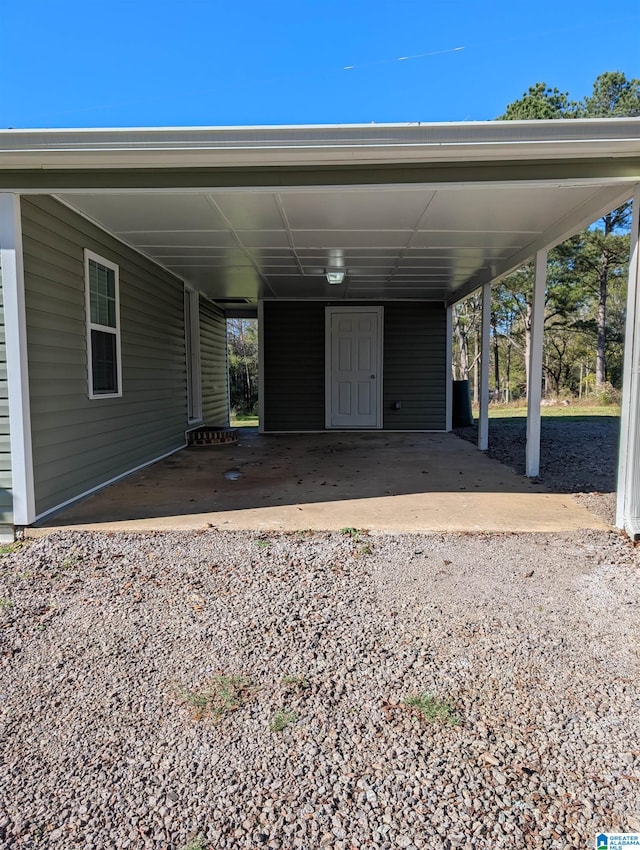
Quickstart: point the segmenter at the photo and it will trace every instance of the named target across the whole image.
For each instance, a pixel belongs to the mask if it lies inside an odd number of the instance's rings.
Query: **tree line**
[[[258,334],[257,319],[227,319],[227,335],[230,406],[234,414],[242,416],[253,416],[258,414]]]
[[[575,396],[596,395],[601,402],[614,401],[621,387],[626,294],[629,254],[630,204],[625,204],[550,251],[548,256],[544,322],[543,391],[546,396]],[[533,263],[527,263],[492,286],[491,319],[491,396],[496,401],[507,402],[526,396],[528,361],[531,336],[532,302],[534,271]],[[571,101],[568,94],[539,82],[529,88],[520,99],[511,103],[497,120],[561,119],[640,116],[640,79],[628,79],[622,72],[603,73],[595,80],[592,92],[580,101]],[[478,396],[481,303],[479,294],[475,293],[454,307],[454,378],[470,380],[475,401]]]

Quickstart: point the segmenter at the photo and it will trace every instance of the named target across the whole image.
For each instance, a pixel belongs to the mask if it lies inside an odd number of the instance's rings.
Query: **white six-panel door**
[[[327,307],[326,311],[327,329],[326,355],[327,361],[326,428],[353,428],[362,429],[382,427],[382,307]]]

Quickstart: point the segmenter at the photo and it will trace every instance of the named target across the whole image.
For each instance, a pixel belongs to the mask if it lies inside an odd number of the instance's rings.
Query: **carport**
[[[547,250],[635,195],[617,520],[634,536],[640,529],[640,482],[636,476],[640,426],[636,416],[640,367],[637,324],[640,139],[640,119],[594,120],[314,127],[0,131],[0,242],[6,342],[8,412],[4,474],[5,522],[18,527],[42,522],[65,506],[184,446],[184,431],[203,419],[203,379],[198,346],[205,304],[210,316],[258,316],[261,329],[261,429],[266,434],[299,433],[356,441],[359,430],[380,435],[451,430],[451,305],[479,287],[484,293],[479,448],[488,446],[489,289],[494,281],[533,257],[536,263],[526,464],[529,477],[538,475],[543,317]],[[86,238],[85,259],[101,254],[105,273],[126,261],[149,278],[122,309],[131,328],[123,342],[124,371],[119,391],[99,399],[86,393],[85,330],[82,322],[81,238]],[[367,374],[336,379],[330,352],[361,341],[337,321],[352,315],[369,321]],[[158,270],[158,300],[175,312],[170,345],[144,325],[145,310],[153,311],[155,286],[149,268]],[[43,368],[51,344],[65,377],[69,406],[52,403],[52,383],[60,376]],[[152,355],[139,342],[153,338],[168,357],[162,377],[154,381]],[[162,440],[153,440],[163,397],[172,404],[172,425]],[[156,405],[135,418],[127,375],[136,370],[136,396]],[[122,437],[95,412],[100,408],[127,435],[126,460],[117,461]],[[65,360],[65,327],[79,343]],[[41,295],[57,301],[59,317],[42,308]],[[182,327],[175,311],[184,291],[187,307]],[[82,451],[88,473],[80,477],[76,455]],[[487,499],[498,485],[478,486]],[[48,418],[59,432],[54,446]],[[453,483],[434,493],[458,492]],[[75,289],[65,288],[75,274]]]

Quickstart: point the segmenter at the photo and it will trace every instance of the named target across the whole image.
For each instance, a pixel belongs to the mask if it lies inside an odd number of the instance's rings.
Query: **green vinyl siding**
[[[2,270],[0,266],[0,535],[10,532],[13,521],[12,473],[11,460],[9,413],[4,316],[4,302],[2,284]]]
[[[199,307],[200,323],[200,346],[202,405],[202,417],[205,424],[218,427],[229,425],[227,349],[226,338],[226,320],[222,311],[211,302],[201,298]]]
[[[383,430],[444,430],[446,426],[446,308],[440,304],[408,302],[383,302]],[[266,301],[263,309],[264,371],[264,427],[266,431],[288,431],[325,430],[325,307],[330,305],[323,302],[288,302]],[[343,305],[331,302],[331,306],[348,306],[348,301]],[[394,409],[398,400],[401,409]],[[373,306],[364,303],[357,306]]]
[[[182,282],[49,196],[33,196],[22,200],[22,215],[29,370],[36,507],[38,515],[85,492],[183,445],[187,417],[183,289]],[[84,256],[85,248],[119,266],[122,370],[122,398],[88,399],[88,382]]]

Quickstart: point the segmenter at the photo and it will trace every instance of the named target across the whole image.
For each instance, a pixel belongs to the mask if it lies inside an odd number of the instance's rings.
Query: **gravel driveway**
[[[370,536],[358,533],[258,535],[210,530],[203,533],[126,534],[62,534],[40,539],[0,559],[1,676],[0,681],[0,848],[154,848],[488,848],[591,848],[599,831],[640,831],[639,552],[618,534]],[[404,701],[430,693],[437,719],[427,720]],[[221,685],[227,685],[221,702],[207,702]]]

